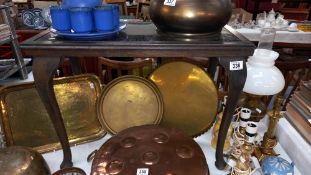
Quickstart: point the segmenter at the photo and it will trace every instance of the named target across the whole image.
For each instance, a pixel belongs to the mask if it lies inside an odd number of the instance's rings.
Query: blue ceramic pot
[[[92,32],[94,28],[93,17],[92,8],[84,7],[79,7],[75,8],[70,8],[70,16],[72,29],[73,29],[75,33],[85,33]]]
[[[75,7],[93,7],[100,6],[102,4],[102,0],[63,0],[62,6],[70,8]]]
[[[52,6],[50,7],[50,11],[52,22],[52,24],[53,28],[59,31],[69,31],[71,30],[71,26],[69,10],[65,8],[58,6]]]
[[[97,7],[94,10],[94,16],[95,26],[98,31],[111,31],[115,29],[114,19],[113,12],[113,6],[108,5],[105,5]]]
[[[294,165],[289,163],[289,162],[284,159],[280,157],[270,156],[269,156],[264,159],[262,164],[262,168],[264,175],[294,175]]]

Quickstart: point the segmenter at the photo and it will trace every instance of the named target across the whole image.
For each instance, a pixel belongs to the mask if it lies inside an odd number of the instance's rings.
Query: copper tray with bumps
[[[157,125],[143,125],[145,126],[140,126],[129,128],[120,132],[111,138],[101,146],[101,147],[95,154],[91,170],[91,175],[107,174],[112,175],[132,175],[137,174],[160,175],[187,175],[191,174],[196,175],[209,175],[209,169],[203,152],[199,145],[190,137],[178,130],[173,128],[164,128]]]
[[[33,83],[29,83],[25,84],[17,85],[2,88],[0,91],[0,104],[1,112],[0,112],[2,132],[3,132],[2,144],[5,146],[17,145],[31,147],[40,152],[46,152],[62,148],[61,147],[59,141],[51,121],[45,108],[41,101]],[[98,139],[104,136],[106,132],[100,122],[96,112],[96,103],[101,91],[100,81],[97,76],[85,74],[85,75],[60,78],[54,79],[54,90],[61,112],[67,132],[69,141],[71,145],[80,144]]]

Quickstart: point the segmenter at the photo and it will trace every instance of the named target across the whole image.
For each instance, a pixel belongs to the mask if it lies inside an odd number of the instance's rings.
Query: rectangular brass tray
[[[27,83],[29,84],[16,85],[2,88],[0,91],[0,112],[2,131],[4,134],[4,146],[18,145],[31,147],[42,153],[54,150],[61,148],[56,133],[44,106],[35,88],[34,83]],[[96,103],[101,91],[100,81],[95,75],[83,75],[77,76],[54,79],[54,90],[61,112],[67,132],[70,144],[72,145],[84,143],[98,139],[104,136],[106,132],[100,122],[96,112]]]

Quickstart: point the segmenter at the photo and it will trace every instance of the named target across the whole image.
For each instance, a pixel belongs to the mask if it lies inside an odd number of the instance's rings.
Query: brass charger
[[[137,76],[129,75],[117,78],[112,81],[105,86],[100,98],[97,109],[98,114],[102,117],[103,124],[110,133],[115,134],[121,131],[130,127],[143,125],[148,124],[159,124],[162,118],[163,112],[163,101],[160,92],[156,86],[152,82],[147,79]]]
[[[209,129],[214,121],[217,110],[218,97],[217,96],[217,90],[213,81],[205,71],[199,67],[190,63],[181,61],[167,63],[161,66],[152,73],[149,78],[151,80],[157,85],[160,90],[163,97],[164,105],[164,112],[162,121],[159,125],[167,127],[174,127],[184,131],[189,136],[197,136],[203,133]]]
[[[61,148],[57,135],[51,121],[45,108],[35,88],[35,83],[29,83],[9,86],[5,87],[0,90],[0,121],[3,129],[0,132],[4,137],[3,142],[4,146],[12,146],[16,145],[30,147],[41,153],[55,150]],[[84,75],[65,77],[54,79],[54,89],[67,132],[70,145],[80,144],[96,140],[101,138],[107,133],[101,124],[100,119],[96,112],[96,102],[100,95],[101,89],[100,81],[98,77],[90,74],[84,74]]]

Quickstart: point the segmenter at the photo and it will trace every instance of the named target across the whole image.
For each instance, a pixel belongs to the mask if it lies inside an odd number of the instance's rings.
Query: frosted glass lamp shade
[[[273,95],[279,93],[284,88],[285,82],[284,76],[278,68],[274,66],[275,62],[279,55],[277,52],[271,50],[261,49],[256,49],[253,56],[250,56],[246,64],[247,66],[247,77],[245,85],[243,90],[244,92],[256,95]]]

